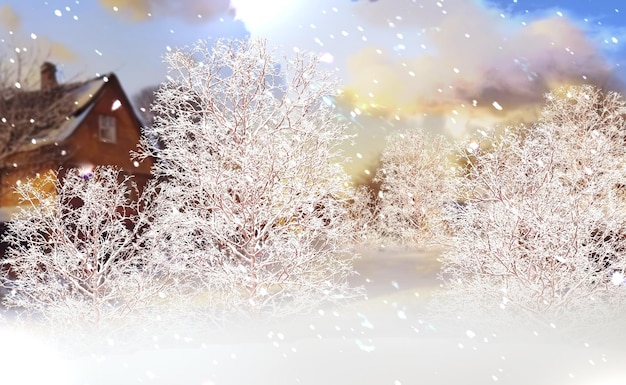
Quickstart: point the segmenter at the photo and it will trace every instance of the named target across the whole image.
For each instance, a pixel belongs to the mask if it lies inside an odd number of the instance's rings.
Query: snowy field
[[[135,344],[100,335],[103,347],[72,354],[34,340],[23,333],[4,331],[0,361],[3,373],[3,384],[183,384],[187,385],[256,384],[364,384],[388,385],[427,384],[576,384],[610,385],[626,383],[626,348],[622,348],[609,337],[613,334],[620,337],[624,330],[603,330],[602,339],[596,334],[580,334],[570,340],[541,331],[512,327],[507,333],[478,331],[460,321],[446,325],[429,317],[426,306],[432,292],[438,288],[436,253],[419,251],[372,251],[364,254],[356,267],[361,274],[354,282],[365,285],[368,298],[348,306],[322,309],[313,315],[270,323],[237,325],[219,332],[199,331],[175,324],[170,331],[157,333],[137,330],[141,343]]]

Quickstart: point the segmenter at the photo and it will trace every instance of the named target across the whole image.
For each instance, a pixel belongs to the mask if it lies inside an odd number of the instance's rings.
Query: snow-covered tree
[[[626,151],[626,104],[619,94],[602,92],[590,86],[566,87],[547,95],[547,103],[537,123],[525,129],[509,129],[501,134],[481,132],[481,137],[467,143],[460,152],[468,164],[454,186],[461,204],[450,211],[449,220],[453,233],[449,250],[442,255],[443,277],[453,296],[467,304],[479,305],[483,309],[509,309],[543,321],[564,321],[569,316],[599,318],[608,314],[626,299],[624,275],[626,271],[626,202],[624,192],[626,177],[625,159]]]
[[[2,299],[5,306],[25,310],[28,315],[40,316],[57,326],[76,327],[80,325],[92,328],[120,320],[128,321],[135,316],[144,316],[143,311],[161,302],[164,295],[172,292],[168,264],[158,260],[146,249],[142,249],[141,232],[148,222],[147,214],[139,208],[143,203],[137,199],[136,188],[131,178],[110,167],[101,167],[88,174],[75,170],[60,170],[59,175],[50,173],[21,184],[16,188],[23,201],[22,209],[8,224],[8,230],[2,239],[8,246],[0,280],[9,293]]]
[[[337,86],[329,73],[319,71],[317,57],[300,53],[291,58],[278,58],[263,40],[220,40],[214,43],[200,42],[187,49],[177,50],[165,56],[170,68],[170,78],[156,93],[154,125],[145,131],[147,138],[158,138],[158,144],[153,140],[144,140],[143,156],[152,156],[158,160],[153,173],[163,181],[155,204],[158,208],[151,232],[155,248],[172,260],[181,261],[196,272],[195,281],[204,293],[204,299],[194,303],[205,303],[213,314],[251,314],[292,312],[304,310],[323,302],[349,297],[355,293],[346,280],[352,273],[353,254],[350,249],[354,229],[348,210],[353,193],[348,176],[343,169],[344,159],[338,148],[346,136],[344,128],[336,119],[331,97],[336,93]]]
[[[449,179],[453,176],[451,163],[448,161],[452,150],[443,137],[431,135],[418,128],[388,135],[386,146],[381,155],[380,164],[372,184],[378,187],[378,191],[370,191],[372,217],[366,232],[369,242],[400,246],[425,246],[432,240],[433,236],[441,231],[443,207],[449,203],[451,195],[448,191]]]

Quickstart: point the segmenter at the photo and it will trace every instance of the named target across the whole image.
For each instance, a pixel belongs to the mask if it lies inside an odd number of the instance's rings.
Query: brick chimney
[[[40,70],[41,72],[41,80],[40,78],[41,86],[41,91],[49,91],[59,86],[56,76],[56,70],[57,72],[56,66],[52,63],[48,62],[44,62],[41,66]]]

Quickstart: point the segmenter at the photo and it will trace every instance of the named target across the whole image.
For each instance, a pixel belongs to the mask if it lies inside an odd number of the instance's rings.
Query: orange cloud
[[[371,45],[350,54],[346,62],[348,75],[343,95],[338,102],[345,117],[352,120],[357,137],[346,151],[354,160],[349,169],[355,180],[366,184],[375,172],[384,143],[384,137],[395,130],[422,127],[429,133],[444,134],[456,141],[479,129],[502,127],[535,121],[544,103],[544,94],[562,84],[589,83],[606,87],[614,80],[611,68],[602,56],[598,48],[585,33],[565,17],[546,18],[534,21],[511,20],[498,9],[485,7],[479,1],[453,0],[437,2],[429,0],[358,2],[352,8],[366,31],[398,36],[397,47],[393,41],[377,46]]]
[[[4,27],[9,30],[15,30],[19,28],[21,24],[21,20],[19,16],[13,9],[10,5],[2,5],[0,8],[0,25]]]
[[[49,44],[50,58],[56,62],[68,62],[77,61],[78,57],[75,52],[74,52],[62,43],[58,42],[51,42],[47,44]]]
[[[373,26],[385,28],[392,19],[396,30],[419,37],[413,40],[414,46],[399,54],[388,47],[368,47],[353,54],[348,60],[349,81],[347,88],[358,97],[357,106],[400,116],[430,116],[430,122],[439,121],[431,116],[443,116],[444,123],[438,125],[450,131],[458,130],[458,126],[472,126],[478,120],[506,122],[535,119],[529,113],[543,103],[543,95],[555,86],[565,83],[591,83],[605,87],[612,80],[612,72],[597,48],[580,29],[564,17],[547,18],[522,25],[519,20],[509,20],[498,11],[483,7],[479,3],[465,0],[450,0],[438,3],[418,0],[413,2],[370,2],[358,4],[355,8],[358,16]]]
[[[182,18],[188,20],[196,20],[203,21],[215,18],[231,12],[231,8],[230,0],[186,0],[182,1],[172,0],[100,0],[101,5],[112,12],[120,13],[128,17],[134,21],[142,21],[146,20],[152,16],[172,16]]]

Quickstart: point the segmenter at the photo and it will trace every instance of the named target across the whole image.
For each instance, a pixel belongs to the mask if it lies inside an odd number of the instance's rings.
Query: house
[[[6,142],[5,146],[11,150],[3,153],[0,162],[0,222],[7,222],[19,206],[19,195],[13,191],[16,185],[29,178],[33,178],[53,170],[77,168],[88,174],[95,166],[106,165],[116,166],[126,174],[132,175],[140,188],[151,176],[152,158],[139,162],[131,158],[131,151],[136,151],[141,135],[142,121],[134,110],[117,77],[112,73],[81,82],[59,84],[56,77],[56,67],[47,61],[41,67],[41,86],[39,90],[22,92],[9,109],[16,111],[24,110],[26,114],[34,114],[38,111],[40,116],[26,120],[34,125],[27,128],[27,135],[13,134],[14,140]],[[11,129],[0,124],[0,130]],[[54,185],[45,187],[53,190]]]

